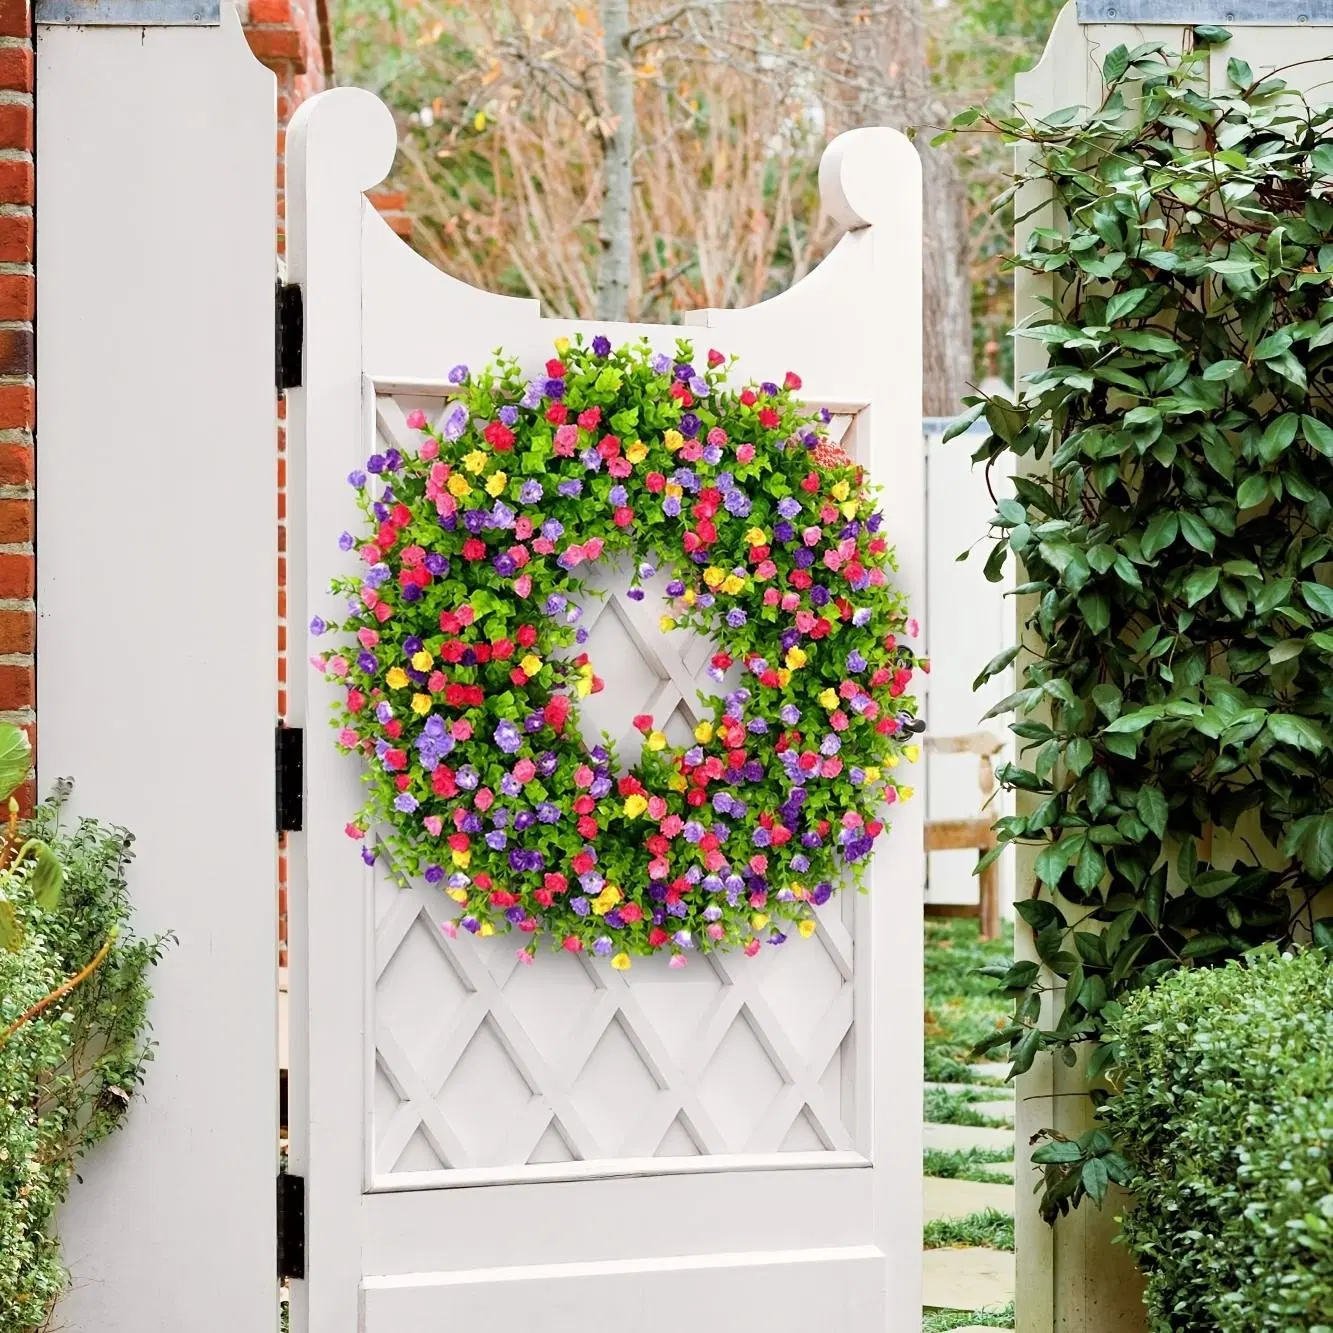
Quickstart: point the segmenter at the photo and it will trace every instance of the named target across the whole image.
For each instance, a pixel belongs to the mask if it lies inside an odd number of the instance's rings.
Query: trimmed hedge
[[[1181,970],[1131,999],[1112,1027],[1122,1066],[1115,1077],[1122,1091],[1101,1109],[1132,1166],[1134,1203],[1124,1221],[1124,1236],[1148,1280],[1146,1298],[1153,1332],[1262,1333],[1292,1330],[1333,1333],[1333,967],[1322,949],[1294,955],[1271,952],[1215,969]]]

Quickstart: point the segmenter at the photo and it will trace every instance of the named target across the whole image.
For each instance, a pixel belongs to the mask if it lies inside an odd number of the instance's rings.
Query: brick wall
[[[31,734],[35,729],[34,650],[35,646],[34,471],[35,390],[34,373],[34,200],[33,120],[34,49],[30,0],[0,0],[0,716],[26,724]]]

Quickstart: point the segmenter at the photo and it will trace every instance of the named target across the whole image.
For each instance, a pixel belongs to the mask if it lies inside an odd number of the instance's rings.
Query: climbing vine
[[[1333,107],[1311,105],[1279,70],[1261,77],[1240,59],[1220,60],[1229,32],[1198,26],[1184,53],[1153,43],[1109,52],[1100,107],[1000,117],[969,111],[953,132],[995,131],[1026,150],[1009,196],[1050,198],[1011,265],[1050,280],[1044,315],[1015,332],[1044,343],[1049,357],[1018,399],[975,398],[954,432],[983,417],[992,432],[975,457],[988,468],[1010,455],[1019,474],[997,501],[986,575],[998,582],[1015,557],[1028,634],[1014,691],[990,715],[1014,712],[1019,758],[998,776],[1023,795],[1016,814],[999,820],[996,856],[1014,842],[1036,845],[1033,895],[1017,905],[1040,959],[994,970],[1014,1015],[984,1043],[1024,1073],[1043,1050],[1074,1064],[1080,1044],[1097,1043],[1087,1065],[1090,1083],[1115,1070],[1116,1045],[1099,1041],[1125,994],[1176,968],[1218,964],[1263,943],[1305,936],[1333,943],[1333,917],[1322,914],[1318,898],[1333,880],[1333,276]],[[1098,1128],[1074,1144],[1054,1138],[1034,1155],[1046,1165],[1048,1218],[1127,1174],[1110,1136]],[[1016,647],[983,669],[980,684],[1020,657]],[[1054,985],[1064,1004],[1043,1020],[1043,994]]]

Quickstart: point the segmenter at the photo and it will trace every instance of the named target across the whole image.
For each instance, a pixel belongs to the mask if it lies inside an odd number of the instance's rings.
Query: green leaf
[[[1298,657],[1303,650],[1304,641],[1297,638],[1289,638],[1281,641],[1270,650],[1268,656],[1271,664],[1278,665]]]
[[[1179,517],[1181,533],[1189,544],[1199,551],[1211,554],[1216,547],[1216,536],[1211,527],[1195,514],[1182,511]]]
[[[1251,474],[1243,479],[1237,491],[1237,507],[1242,510],[1253,508],[1268,499],[1270,492],[1268,476],[1261,474]]]
[[[0,949],[13,954],[21,947],[23,940],[23,932],[13,902],[0,898]]]
[[[981,418],[985,411],[986,405],[984,401],[974,405],[949,423],[942,434],[941,442],[946,443],[961,435],[965,434],[975,422]]]
[[[1333,589],[1314,582],[1303,582],[1300,586],[1302,598],[1311,609],[1324,616],[1333,618]]]
[[[1198,25],[1193,28],[1193,36],[1196,47],[1204,47],[1224,44],[1231,40],[1232,34],[1228,29],[1215,25]]]
[[[1233,359],[1228,359],[1211,363],[1204,372],[1203,377],[1205,381],[1218,381],[1227,379],[1238,370],[1243,369],[1243,362]]]
[[[1275,741],[1314,753],[1320,753],[1329,748],[1330,740],[1327,731],[1320,724],[1309,718],[1296,715],[1278,713],[1267,716],[1266,729]]]
[[[1197,936],[1186,943],[1179,953],[1182,958],[1189,959],[1208,956],[1221,951],[1229,947],[1229,942],[1225,937],[1212,933],[1205,933]]]
[[[1233,57],[1228,60],[1227,67],[1227,78],[1235,87],[1243,89],[1248,88],[1254,81],[1253,71],[1248,63]]]
[[[1303,415],[1301,419],[1302,432],[1305,439],[1311,446],[1327,457],[1333,458],[1333,428],[1313,416]]]
[[[1159,788],[1152,786],[1144,786],[1136,793],[1135,807],[1140,819],[1158,838],[1162,838],[1166,830],[1169,812],[1167,798]]]
[[[1020,646],[1016,645],[1005,650],[990,660],[974,680],[971,687],[974,691],[978,689],[989,680],[1009,666],[1016,658],[1020,651]]]
[[[1107,304],[1105,319],[1108,324],[1126,316],[1143,304],[1154,293],[1152,288],[1144,286],[1117,293],[1110,298]]]
[[[1185,598],[1187,606],[1194,606],[1215,589],[1219,581],[1220,573],[1218,567],[1212,566],[1195,571],[1187,577],[1184,583]]]
[[[1078,605],[1088,629],[1094,634],[1101,634],[1110,626],[1110,600],[1102,593],[1088,593],[1079,597]]]
[[[1157,513],[1150,521],[1141,543],[1141,549],[1145,560],[1151,561],[1162,551],[1168,548],[1175,540],[1179,530],[1179,519],[1176,511],[1168,510]]]
[[[59,859],[49,846],[42,842],[30,844],[34,865],[29,878],[35,904],[44,911],[53,911],[58,906],[64,882],[64,869]]]
[[[1081,1174],[1081,1181],[1089,1197],[1098,1203],[1104,1198],[1108,1189],[1109,1177],[1106,1165],[1100,1157],[1091,1157],[1084,1163]]]
[[[1310,154],[1309,161],[1312,169],[1322,175],[1333,175],[1333,144],[1325,141],[1318,144]]]
[[[1129,53],[1127,48],[1123,43],[1115,47],[1105,58],[1102,69],[1103,77],[1106,83],[1113,84],[1123,76],[1128,68],[1129,62]]]
[[[1284,413],[1268,426],[1259,443],[1259,453],[1265,462],[1272,463],[1288,448],[1294,439],[1299,423],[1299,417],[1293,413]]]
[[[17,726],[8,722],[0,724],[0,800],[6,800],[27,779],[31,766],[31,745],[25,732]]]

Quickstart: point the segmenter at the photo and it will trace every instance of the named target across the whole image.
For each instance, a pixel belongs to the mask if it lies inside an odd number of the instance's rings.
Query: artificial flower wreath
[[[894,777],[901,758],[918,758],[916,701],[906,690],[922,660],[901,639],[919,632],[888,576],[895,562],[862,470],[832,445],[794,398],[800,379],[727,389],[727,358],[711,350],[701,368],[683,340],[672,357],[638,343],[616,349],[603,337],[559,343],[542,376],[527,380],[509,358],[474,376],[460,365],[448,377],[457,390],[435,424],[418,411],[406,423],[421,436],[415,452],[388,448],[350,476],[369,528],[340,542],[365,568],[333,585],[349,608],[341,623],[310,626],[340,641],[313,663],[341,688],[338,744],[364,757],[369,798],[349,831],[370,863],[384,846],[396,871],[439,885],[460,907],[448,932],[519,933],[526,962],[543,936],[572,953],[588,951],[625,970],[633,955],[666,951],[682,967],[690,951],[739,946],[748,954],[815,930],[814,910],[867,864],[885,806],[913,794]],[[688,626],[718,643],[709,674],[732,687],[708,701],[689,749],[675,749],[647,715],[634,719],[644,738],[640,763],[620,774],[611,741],[588,748],[579,734],[577,700],[603,687],[585,653],[581,618],[587,566],[620,558],[633,560],[632,599],[660,564],[672,574],[662,631]]]

